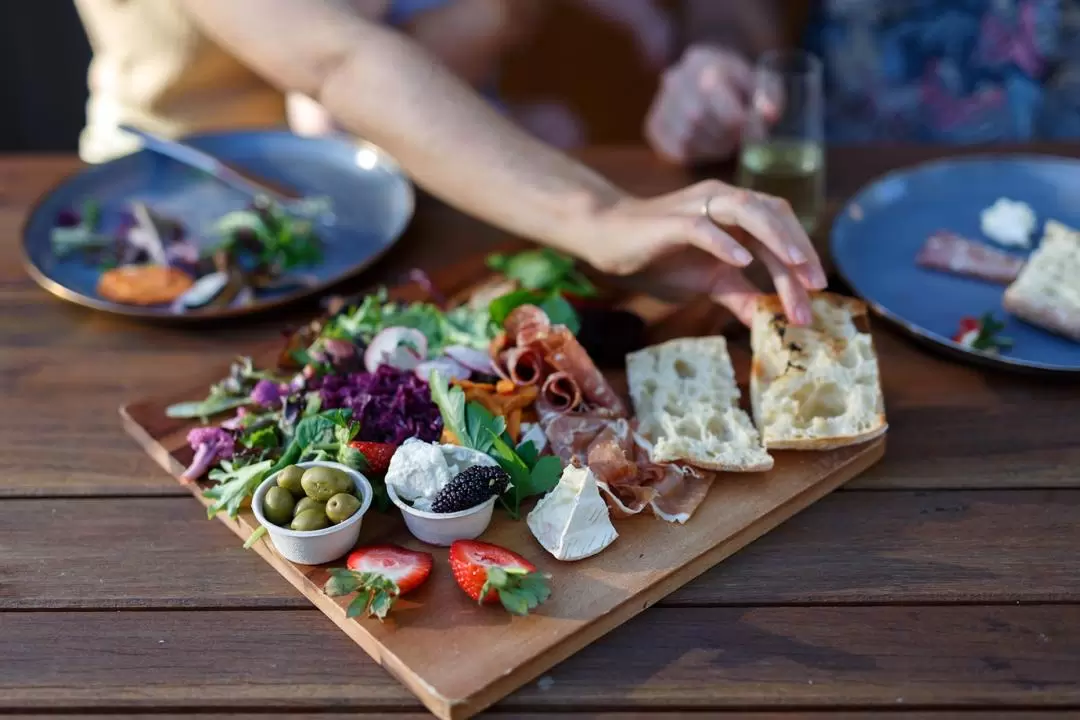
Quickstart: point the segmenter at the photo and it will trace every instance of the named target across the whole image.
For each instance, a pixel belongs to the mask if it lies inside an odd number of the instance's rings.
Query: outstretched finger
[[[809,294],[797,277],[795,271],[790,267],[786,265],[766,247],[760,247],[758,253],[772,277],[773,283],[781,300],[788,320],[795,325],[806,325],[812,322],[812,312]]]
[[[665,231],[665,240],[670,246],[689,245],[698,248],[729,265],[744,267],[753,261],[753,255],[732,236],[720,228],[702,212],[697,218],[676,217],[668,219]]]
[[[714,196],[707,201],[709,215],[719,224],[737,226],[747,231],[786,265],[794,266],[808,264],[821,266],[810,240],[795,217],[788,203],[780,199],[742,189],[728,187],[726,191]]]

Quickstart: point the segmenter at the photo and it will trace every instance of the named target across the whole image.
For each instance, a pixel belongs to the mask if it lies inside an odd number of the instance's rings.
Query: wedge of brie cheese
[[[595,475],[587,467],[581,468],[568,466],[564,471],[557,486],[540,500],[527,518],[527,524],[539,543],[558,560],[571,561],[583,559],[599,553],[617,539],[617,533],[610,519],[608,507],[600,495]]]

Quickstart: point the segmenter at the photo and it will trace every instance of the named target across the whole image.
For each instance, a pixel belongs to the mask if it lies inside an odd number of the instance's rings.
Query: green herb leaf
[[[241,444],[248,448],[258,448],[271,449],[276,448],[281,444],[275,427],[263,427],[246,434],[241,437]]]
[[[243,549],[249,549],[261,538],[268,533],[266,526],[261,525],[253,531],[243,545]]]
[[[525,494],[521,497],[545,494],[553,489],[558,483],[564,468],[562,460],[556,456],[548,455],[539,458],[532,467],[530,473],[530,486],[524,490]]]
[[[506,418],[493,416],[489,411],[477,402],[467,402],[465,410],[467,435],[466,446],[485,453],[489,452],[491,445],[489,434],[502,437],[506,430]]]
[[[531,469],[533,468],[539,458],[539,451],[532,440],[525,440],[516,447],[515,451],[525,464]]]
[[[272,461],[266,460],[239,467],[228,461],[222,462],[221,467],[210,471],[208,478],[218,484],[204,491],[203,496],[214,501],[207,511],[208,518],[212,518],[221,511],[226,511],[231,518],[237,517],[244,499],[252,495],[257,487],[268,475],[272,467]]]
[[[178,418],[191,419],[196,418],[207,419],[213,415],[250,404],[250,398],[246,395],[241,397],[222,395],[212,395],[202,401],[183,402],[172,405],[166,408],[166,415],[171,418]]]
[[[511,312],[518,307],[530,304],[535,305],[545,312],[553,324],[566,326],[575,336],[580,329],[580,319],[575,309],[557,290],[545,294],[529,290],[518,290],[493,299],[489,305],[489,312],[492,322],[501,327]]]
[[[459,443],[466,443],[471,440],[467,430],[465,410],[466,405],[464,392],[457,386],[451,387],[442,378],[438,371],[432,371],[429,381],[429,385],[432,400],[439,409],[443,420],[444,427],[451,431]]]

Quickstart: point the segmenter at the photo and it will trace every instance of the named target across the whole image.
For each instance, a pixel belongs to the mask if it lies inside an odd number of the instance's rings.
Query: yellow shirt
[[[286,119],[284,95],[200,32],[176,0],[75,0],[94,52],[89,73],[90,97],[87,108],[87,123],[80,137],[80,155],[86,162],[100,162],[135,150],[139,143],[117,129],[120,124],[129,123],[170,138],[196,132],[223,129],[284,126]]]

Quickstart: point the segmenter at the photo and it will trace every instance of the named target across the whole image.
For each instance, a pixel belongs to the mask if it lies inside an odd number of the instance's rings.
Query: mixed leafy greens
[[[506,428],[505,419],[493,415],[478,402],[467,402],[461,387],[450,387],[435,370],[429,381],[432,398],[442,414],[444,426],[453,433],[459,444],[490,455],[510,476],[512,486],[501,499],[504,506],[513,517],[518,518],[522,501],[529,497],[546,493],[557,485],[562,469],[562,461],[556,456],[541,456],[530,439],[515,448]]]

